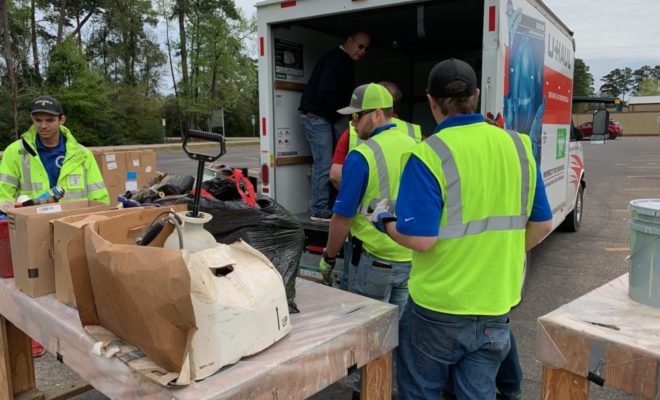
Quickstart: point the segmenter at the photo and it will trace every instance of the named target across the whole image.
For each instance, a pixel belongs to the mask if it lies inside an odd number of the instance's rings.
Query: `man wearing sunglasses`
[[[346,125],[346,121],[337,124],[337,126],[343,125],[337,133],[334,127],[341,117],[336,110],[345,105],[349,100],[355,84],[354,79],[354,61],[360,60],[366,53],[370,43],[370,36],[364,32],[356,32],[347,37],[343,44],[329,51],[318,61],[313,70],[310,79],[306,85],[301,98],[299,109],[305,134],[310,146],[313,160],[312,165],[311,188],[311,219],[318,221],[329,221],[332,214],[330,207],[330,195],[331,187],[329,179],[329,173],[334,145]]]
[[[330,224],[326,249],[320,261],[320,268],[326,282],[330,282],[330,274],[335,264],[335,260],[349,232],[363,243],[357,267],[354,291],[359,294],[399,306],[400,312],[408,297],[407,282],[412,260],[412,251],[394,242],[390,237],[376,229],[367,217],[375,204],[384,199],[395,202],[401,174],[402,159],[415,145],[415,140],[392,122],[393,98],[389,91],[380,84],[370,83],[356,88],[351,97],[350,105],[339,110],[340,114],[351,115],[351,123],[360,138],[365,141],[349,153],[343,166],[342,179]],[[359,393],[359,382],[354,383],[354,392]]]
[[[354,149],[364,141],[359,138],[353,125],[349,124],[348,128],[344,130],[335,148],[330,171],[330,181],[335,188],[339,189],[342,173],[342,168],[348,153]],[[362,245],[359,240],[353,239],[350,234],[344,246],[344,263],[341,278],[340,289],[352,291],[353,280],[349,278],[354,277],[352,266],[357,266]],[[398,118],[397,112],[399,104],[403,95],[397,84],[387,81],[382,81],[378,83],[387,88],[393,98],[393,111],[391,121],[396,124],[399,129],[405,132],[417,142],[422,140],[421,126],[407,122]]]

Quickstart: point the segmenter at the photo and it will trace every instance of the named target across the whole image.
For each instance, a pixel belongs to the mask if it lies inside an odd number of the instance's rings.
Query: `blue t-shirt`
[[[59,144],[53,148],[49,148],[43,145],[38,135],[37,138],[36,145],[39,156],[47,172],[49,179],[50,187],[56,186],[59,178],[60,171],[65,159],[66,151],[66,139],[64,135],[60,134]]]
[[[438,236],[443,203],[441,189],[435,177],[424,163],[416,155],[411,155],[404,168],[402,176],[396,205],[397,225],[397,231],[408,236]],[[534,195],[533,208],[529,220],[535,222],[546,221],[552,219],[552,211],[550,207],[540,170],[537,167],[537,182]],[[437,127],[434,133],[449,126],[454,126],[483,121],[483,117],[478,114],[450,117]],[[421,187],[429,189],[421,191],[417,189]]]
[[[338,194],[333,208],[333,212],[341,216],[348,218],[354,217],[365,193],[368,182],[369,172],[368,162],[360,152],[354,151],[350,151],[342,168],[342,177]],[[369,137],[372,137],[383,131],[396,127],[396,124],[388,124],[375,129]]]

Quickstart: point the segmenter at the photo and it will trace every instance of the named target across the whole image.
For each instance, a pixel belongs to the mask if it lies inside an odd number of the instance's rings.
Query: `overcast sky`
[[[576,44],[576,57],[584,60],[594,77],[594,86],[597,92],[602,83],[599,79],[613,69],[628,67],[636,69],[646,64],[651,66],[660,65],[660,0],[625,0],[621,1],[603,0],[543,0],[549,7],[574,33]],[[238,5],[244,9],[247,16],[252,15],[255,11],[256,0],[235,0]]]

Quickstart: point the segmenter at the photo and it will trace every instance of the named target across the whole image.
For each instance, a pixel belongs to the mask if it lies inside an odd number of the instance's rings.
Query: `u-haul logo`
[[[547,54],[550,59],[554,59],[558,63],[562,65],[569,70],[573,69],[572,68],[572,52],[571,48],[550,33],[548,33],[548,37]]]

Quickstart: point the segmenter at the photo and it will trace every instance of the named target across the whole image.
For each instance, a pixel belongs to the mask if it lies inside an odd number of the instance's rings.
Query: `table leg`
[[[543,368],[541,400],[560,400],[564,399],[581,400],[586,400],[589,396],[589,382],[586,377],[583,377],[561,369],[554,369],[544,366]]]
[[[25,398],[26,394],[34,392],[36,395],[36,381],[34,373],[34,366],[31,351],[31,339],[2,316],[0,316],[0,398],[5,399],[12,399],[17,395],[22,393],[21,398]],[[30,394],[28,397],[33,398]]]
[[[392,353],[389,352],[371,361],[361,368],[361,400],[390,400],[392,391]]]

